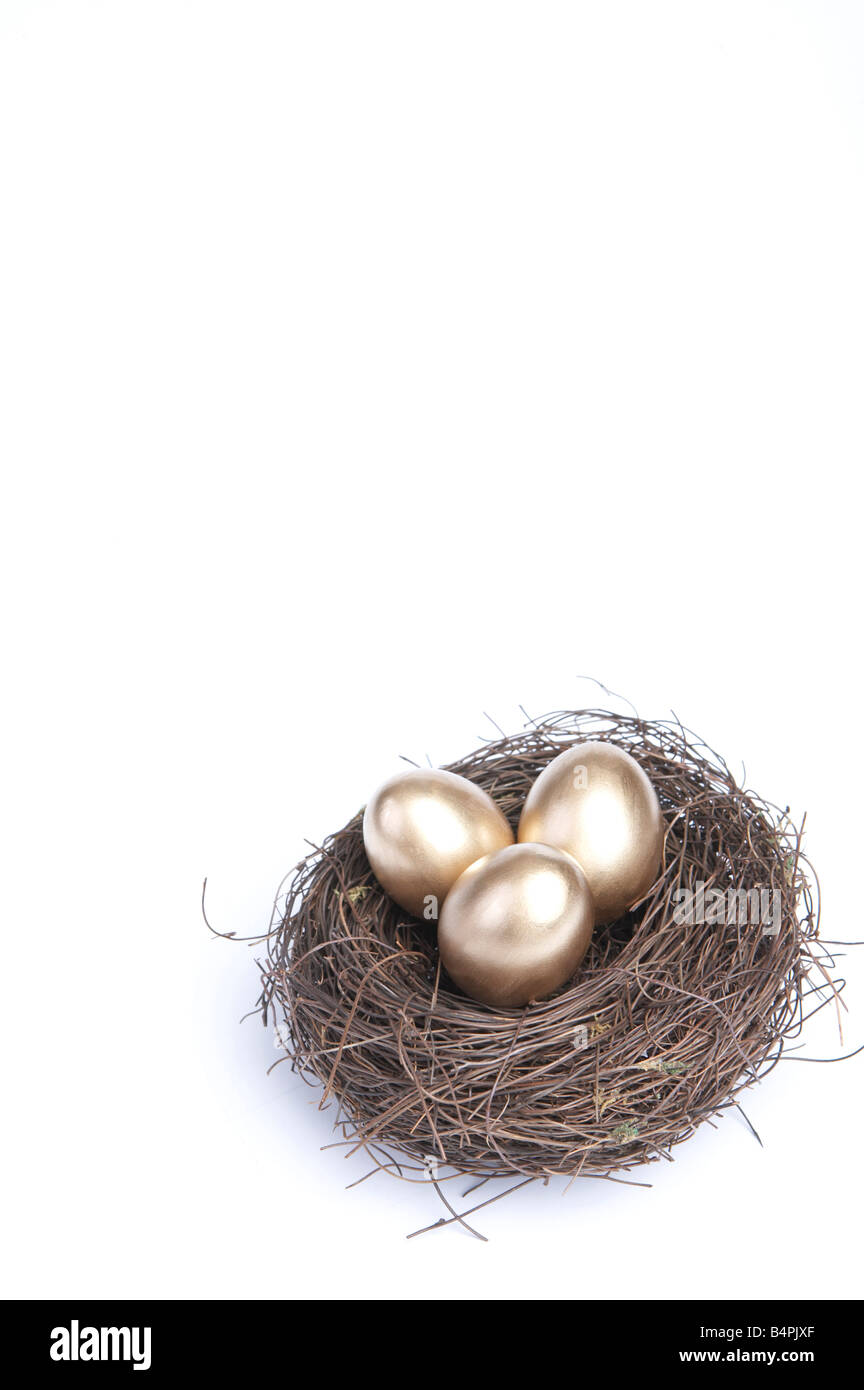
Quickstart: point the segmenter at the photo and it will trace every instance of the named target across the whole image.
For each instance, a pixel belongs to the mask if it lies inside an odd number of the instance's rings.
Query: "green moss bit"
[[[638,1126],[632,1122],[623,1122],[617,1126],[613,1133],[613,1137],[617,1142],[622,1143],[637,1139],[639,1132]]]
[[[660,1072],[666,1075],[674,1076],[683,1073],[686,1069],[684,1063],[670,1058],[652,1057],[644,1059],[636,1064],[637,1068],[649,1072]]]
[[[595,1089],[595,1104],[598,1117],[602,1116],[605,1110],[610,1106],[616,1105],[621,1100],[621,1092],[616,1090],[605,1091],[599,1087]]]

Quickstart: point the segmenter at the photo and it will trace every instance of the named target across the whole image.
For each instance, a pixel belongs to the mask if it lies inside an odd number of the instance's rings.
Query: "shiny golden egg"
[[[526,799],[518,827],[518,842],[538,842],[556,847],[573,855],[585,873],[594,901],[598,924],[614,921],[645,895],[657,877],[661,861],[664,829],[658,797],[645,772],[627,752],[608,742],[587,742],[573,746],[552,760],[535,781]]]
[[[571,978],[585,955],[595,922],[590,890],[580,866],[568,855],[544,844],[516,844],[502,849],[471,865],[458,879],[444,901],[438,928],[439,955],[451,979],[467,994],[481,1002],[500,1007],[518,1007],[548,995]]]
[[[418,769],[397,774],[376,791],[366,807],[363,823],[364,844],[373,872],[384,889],[408,912],[431,921],[437,918],[446,895],[463,871],[477,859],[513,843],[514,835],[506,819],[488,794],[465,778],[444,770]]]

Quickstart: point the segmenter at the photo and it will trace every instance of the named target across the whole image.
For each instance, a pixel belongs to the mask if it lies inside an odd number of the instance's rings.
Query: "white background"
[[[864,236],[864,9],[853,3],[487,3],[0,0],[0,340],[3,632],[2,848],[3,1292],[18,1295],[416,1297],[861,1296],[861,1058],[838,1067],[785,1063],[744,1102],[766,1148],[730,1116],[645,1172],[651,1191],[594,1182],[528,1190],[485,1213],[485,1245],[453,1229],[405,1241],[440,1213],[434,1193],[379,1177],[347,1192],[366,1167],[325,1151],[330,1120],[284,1066],[257,1020],[237,1025],[258,994],[252,953],[208,937],[198,907],[205,873],[214,925],[243,934],[265,925],[275,884],[312,841],[341,825],[404,755],[440,763],[472,749],[493,717],[513,732],[523,716],[604,701],[585,673],[628,695],[648,717],[674,710],[745,771],[750,786],[808,818],[808,849],[823,879],[825,935],[861,939],[860,599]],[[852,953],[845,1049],[864,1042],[862,966]],[[827,1010],[806,1036],[807,1056],[842,1050]]]

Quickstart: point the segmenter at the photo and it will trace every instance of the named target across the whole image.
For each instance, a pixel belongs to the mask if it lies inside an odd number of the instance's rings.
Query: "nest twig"
[[[807,1014],[839,997],[818,944],[818,886],[801,850],[801,832],[783,812],[738,785],[724,761],[680,724],[583,709],[532,721],[523,733],[495,740],[450,766],[488,791],[515,828],[526,793],[548,760],[579,739],[607,739],[630,751],[648,774],[659,796],[666,826],[662,873],[643,903],[612,926],[598,928],[578,976],[554,997],[518,1010],[493,1009],[462,996],[439,966],[434,924],[409,918],[376,883],[364,851],[361,811],[300,865],[267,937],[260,1012],[282,1030],[285,1053],[299,1073],[323,1087],[322,1106],[335,1099],[342,1144],[365,1150],[376,1169],[420,1182],[434,1181],[454,1219],[467,1224],[444,1197],[439,1172],[524,1181],[558,1175],[608,1177],[663,1156],[775,1065]],[[710,902],[712,889],[768,891],[775,922],[675,920],[681,889],[696,890],[700,881]]]

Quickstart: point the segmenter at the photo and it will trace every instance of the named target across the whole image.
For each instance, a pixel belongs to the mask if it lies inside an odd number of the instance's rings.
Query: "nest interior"
[[[451,1175],[547,1179],[553,1175],[607,1176],[662,1157],[770,1069],[802,1025],[814,966],[831,988],[817,945],[818,889],[801,850],[801,834],[784,813],[738,785],[724,760],[679,724],[582,709],[535,720],[516,736],[497,738],[449,767],[489,791],[515,828],[526,793],[543,767],[562,750],[583,739],[608,739],[632,753],[650,777],[661,801],[666,827],[662,872],[649,895],[635,910],[609,927],[599,927],[577,976],[553,997],[518,1010],[493,1009],[462,995],[439,967],[434,924],[412,919],[377,885],[364,852],[361,811],[297,867],[267,933],[259,1004],[265,1023],[276,1023],[292,1066],[322,1088],[321,1105],[334,1105],[338,1144],[365,1149],[374,1166],[410,1180],[440,1182],[433,1163]],[[730,908],[730,892],[755,890],[764,912],[756,923]],[[704,921],[687,921],[680,889],[698,893],[701,883]]]

